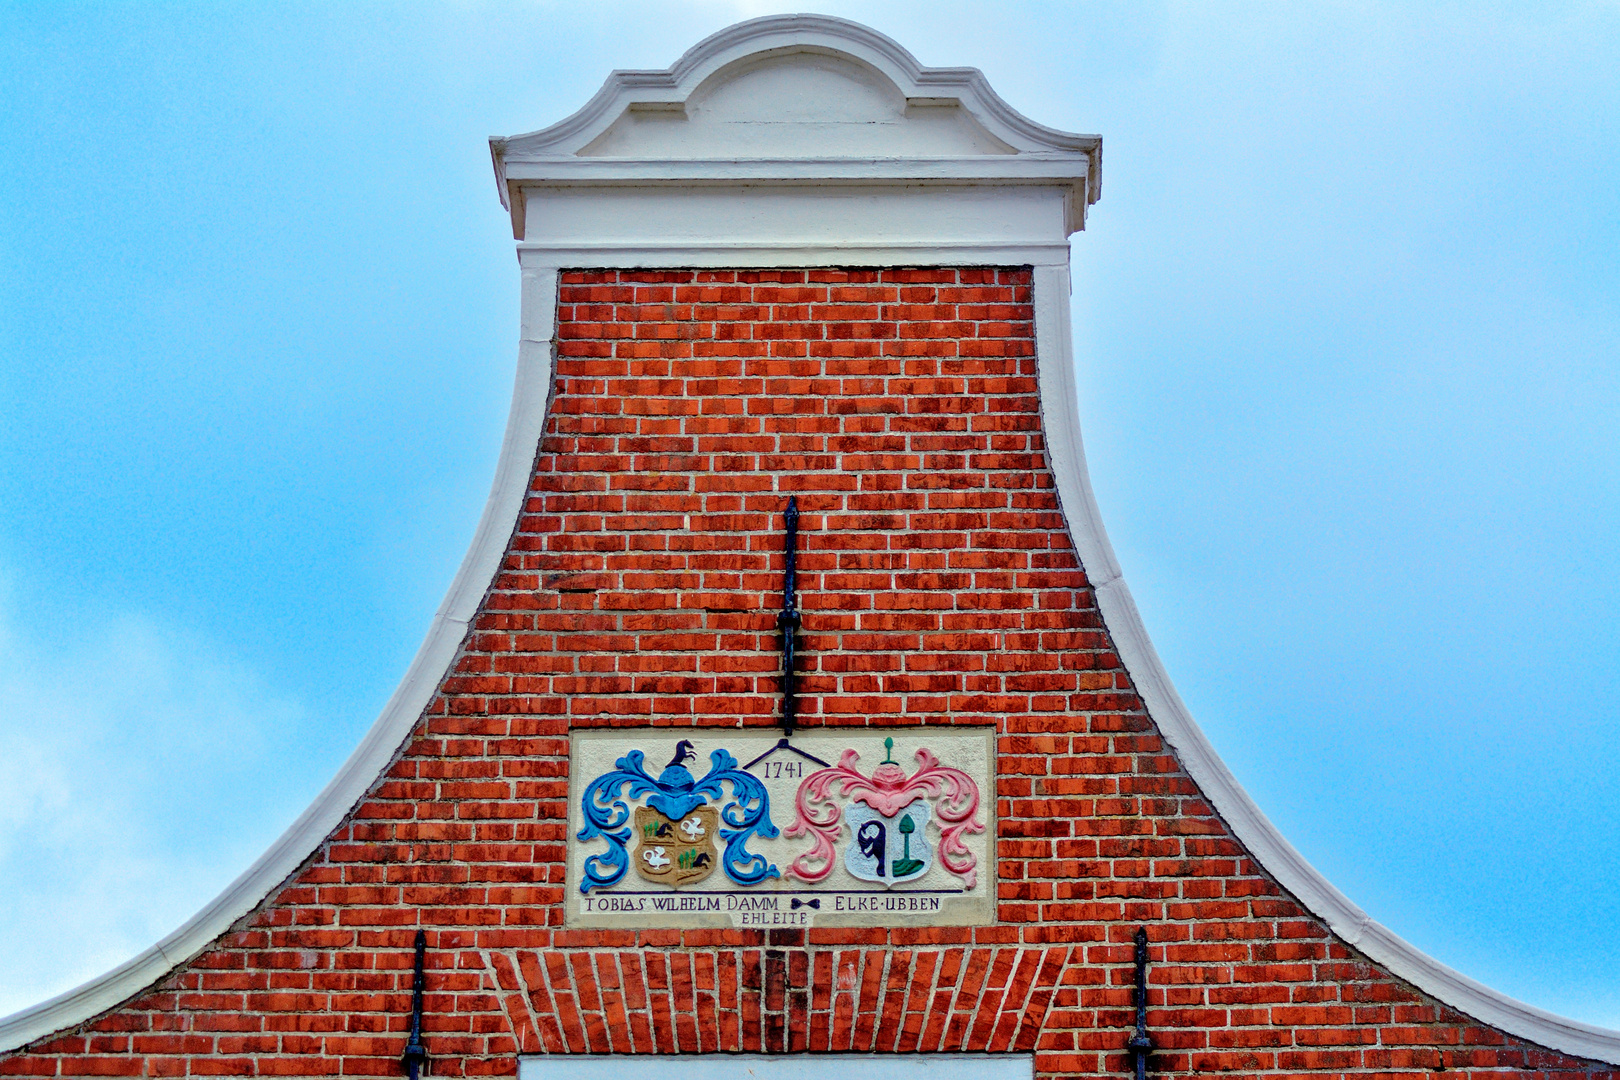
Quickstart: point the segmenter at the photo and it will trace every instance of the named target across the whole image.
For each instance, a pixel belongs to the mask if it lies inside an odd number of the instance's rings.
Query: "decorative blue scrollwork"
[[[655,780],[646,772],[642,750],[631,750],[615,762],[615,769],[592,780],[582,793],[581,806],[586,823],[577,835],[581,842],[600,837],[608,841],[608,850],[585,859],[581,893],[618,884],[628,870],[631,808],[629,801],[645,796],[647,804],[675,822],[711,800],[717,804],[723,826],[718,835],[726,846],[720,863],[728,877],[739,885],[751,885],[779,876],[778,868],[758,853],[747,851],[749,838],[775,839],[779,831],[770,818],[768,793],[758,778],[740,768],[737,759],[724,749],[712,750],[709,771],[699,780],[694,780],[683,762],[694,757],[689,740],[679,742],[674,759]],[[724,790],[730,784],[729,799]]]

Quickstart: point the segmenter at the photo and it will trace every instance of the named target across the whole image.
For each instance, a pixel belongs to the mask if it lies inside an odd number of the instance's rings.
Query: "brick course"
[[[556,384],[526,503],[500,572],[447,679],[398,760],[302,871],[235,929],[148,992],[77,1029],[0,1058],[0,1075],[400,1075],[415,929],[429,932],[426,1036],[434,1075],[511,1075],[517,1053],[1035,1051],[1042,1076],[1122,1074],[1131,1015],[1131,934],[1143,924],[1151,937],[1154,1074],[1615,1077],[1616,1070],[1534,1047],[1454,1012],[1369,964],[1283,893],[1234,838],[1158,736],[1115,653],[1063,524],[1042,442],[1027,269],[566,272],[559,293]],[[772,726],[777,702],[780,514],[789,492],[801,501],[802,725],[992,724],[998,729],[998,925],[977,928],[646,931],[567,930],[561,925],[568,731],[613,725]]]

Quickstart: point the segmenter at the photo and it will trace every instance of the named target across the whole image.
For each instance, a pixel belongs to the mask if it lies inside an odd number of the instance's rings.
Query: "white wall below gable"
[[[607,188],[539,187],[527,189],[524,246],[657,246],[684,247],[722,241],[729,245],[876,245],[939,244],[1016,246],[1023,245],[1058,246],[1065,261],[1068,253],[1065,212],[1066,188],[1035,186],[979,186],[957,184],[920,186],[872,185],[765,185]]]

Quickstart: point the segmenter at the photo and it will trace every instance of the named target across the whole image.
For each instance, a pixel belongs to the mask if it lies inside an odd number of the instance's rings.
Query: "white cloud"
[[[80,984],[146,948],[192,915],[250,863],[281,824],[262,766],[266,745],[277,731],[296,730],[302,710],[296,703],[266,692],[259,677],[216,647],[138,614],[125,612],[22,614],[7,590],[0,589],[0,883],[0,925],[8,929],[0,958],[0,1015],[8,1014]]]

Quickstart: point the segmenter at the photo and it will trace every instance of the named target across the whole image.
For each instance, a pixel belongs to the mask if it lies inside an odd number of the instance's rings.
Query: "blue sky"
[[[927,64],[979,66],[1011,104],[1042,124],[1105,136],[1104,197],[1074,245],[1076,351],[1088,453],[1103,514],[1156,644],[1195,715],[1256,801],[1315,865],[1374,916],[1450,965],[1532,1004],[1620,1027],[1620,855],[1620,634],[1620,4],[1562,6],[824,3],[894,36]],[[707,32],[780,7],[753,3],[456,5],[0,5],[0,881],[0,1014],[88,979],[168,933],[242,870],[306,805],[356,743],[404,670],[470,538],[493,472],[515,363],[518,274],[483,139],[543,127],[580,107],[612,67],[663,67]]]

